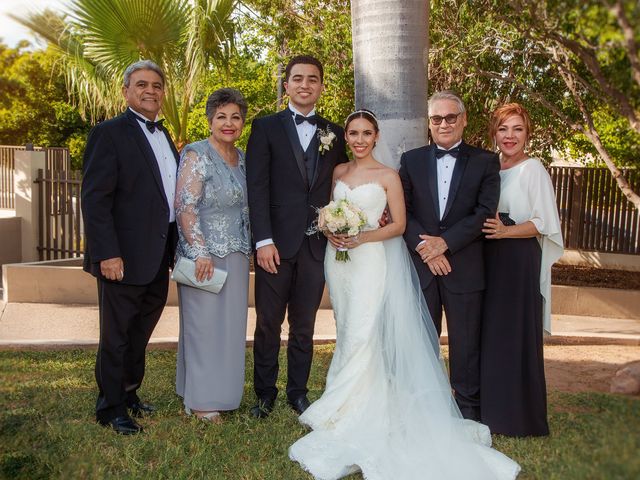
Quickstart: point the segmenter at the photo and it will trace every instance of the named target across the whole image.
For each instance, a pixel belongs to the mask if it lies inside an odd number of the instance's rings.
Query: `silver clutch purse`
[[[172,272],[171,279],[181,284],[197,288],[208,291],[212,293],[219,293],[223,286],[227,276],[227,271],[214,267],[214,272],[212,277],[201,282],[197,282],[195,275],[195,262],[185,257],[178,257]]]

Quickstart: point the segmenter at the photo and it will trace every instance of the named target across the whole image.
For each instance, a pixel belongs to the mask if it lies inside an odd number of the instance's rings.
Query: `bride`
[[[368,480],[449,479],[514,479],[520,470],[518,464],[490,447],[491,437],[487,426],[462,418],[454,400],[440,353],[438,339],[421,292],[416,274],[402,238],[406,220],[403,190],[397,173],[374,159],[372,152],[379,138],[377,119],[369,110],[359,110],[346,117],[345,136],[354,158],[353,162],[337,166],[333,175],[333,199],[346,198],[366,212],[367,225],[362,233],[354,237],[328,235],[330,243],[325,256],[325,273],[336,321],[337,336],[335,350],[327,376],[325,392],[298,419],[313,430],[291,446],[288,455],[318,480],[337,479],[358,471]],[[350,262],[335,261],[336,248],[349,248]],[[393,221],[381,228],[376,224],[387,205]]]

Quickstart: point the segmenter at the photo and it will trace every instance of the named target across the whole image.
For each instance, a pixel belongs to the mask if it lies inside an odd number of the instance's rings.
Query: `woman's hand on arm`
[[[526,238],[536,237],[540,234],[533,222],[529,221],[515,225],[504,225],[497,214],[495,218],[487,218],[484,223],[482,231],[485,235],[487,239]]]

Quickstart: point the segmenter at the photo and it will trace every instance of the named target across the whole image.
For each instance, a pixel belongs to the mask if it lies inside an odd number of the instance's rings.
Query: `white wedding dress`
[[[366,243],[349,251],[350,262],[335,261],[335,248],[328,246],[325,258],[325,272],[336,321],[337,339],[323,394],[298,419],[313,430],[290,447],[288,455],[318,480],[338,479],[359,470],[367,480],[459,479],[472,480],[514,479],[520,470],[518,464],[499,452],[490,448],[491,437],[487,426],[462,418],[453,397],[439,349],[436,333],[426,307],[415,271],[402,238],[398,237],[386,241]],[[384,188],[375,182],[352,187],[338,179],[334,191],[334,199],[345,197],[365,211],[369,229],[375,229],[387,202]]]

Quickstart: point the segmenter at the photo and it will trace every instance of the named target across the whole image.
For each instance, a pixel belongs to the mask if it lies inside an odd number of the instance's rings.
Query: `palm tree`
[[[427,75],[429,2],[425,0],[351,0],[355,81],[355,102],[357,108],[366,108],[376,112],[385,142],[392,149],[380,161],[397,168],[402,151],[425,144],[427,136]]]
[[[60,66],[66,77],[68,89],[80,107],[94,122],[100,118],[114,115],[123,109],[124,103],[120,90],[123,72],[130,63],[144,58],[153,60],[163,68],[167,77],[166,94],[163,111],[167,124],[179,148],[187,142],[186,134],[187,118],[204,74],[212,64],[225,68],[233,45],[234,26],[232,16],[238,1],[229,0],[70,0],[67,14],[61,16],[50,11],[13,18],[41,36],[61,53]]]

